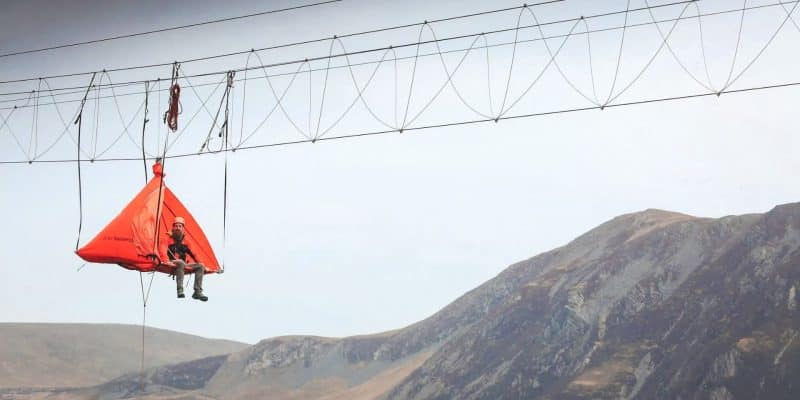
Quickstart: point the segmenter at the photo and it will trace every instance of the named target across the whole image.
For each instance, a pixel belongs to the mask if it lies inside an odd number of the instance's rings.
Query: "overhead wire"
[[[786,18],[784,18],[782,22],[779,26],[773,33],[765,44],[743,69],[724,87],[726,88],[730,87],[742,77],[754,64],[763,54],[775,39],[779,33],[790,19],[794,22],[792,15],[797,10],[799,3],[795,3],[791,10],[787,12]]]
[[[611,92],[613,96],[605,103],[608,104],[614,101],[626,92],[640,79],[649,68],[661,52],[677,27],[678,21],[676,21],[672,26],[666,36],[661,42],[660,46],[656,50],[638,73],[615,95]],[[680,16],[684,15],[690,4],[686,4],[681,11]]]
[[[568,108],[541,112],[504,116],[497,118],[498,121],[520,119],[572,113],[649,104],[701,98],[706,97],[719,97],[717,93],[703,93],[665,97],[610,104],[603,107],[595,106]],[[422,131],[439,128],[472,125],[493,122],[498,122],[493,119],[476,119],[404,128],[405,131]],[[794,81],[777,84],[756,86],[738,89],[728,89],[718,94],[735,94],[791,87],[800,87],[800,81]],[[233,147],[224,151],[233,152],[312,143],[312,139],[306,139],[237,147]],[[400,132],[397,130],[382,130],[368,132],[348,134],[320,138],[316,141],[330,141],[391,134]],[[139,157],[115,157],[94,160],[94,162],[115,162],[140,161]],[[56,160],[40,160],[35,163],[55,164],[66,163],[84,162],[88,160],[64,159]],[[178,158],[196,157],[211,154],[194,152],[169,155],[165,157],[169,159]],[[30,163],[27,161],[0,161],[0,165]]]
[[[37,151],[38,143],[38,114],[39,108],[40,92],[35,92],[34,97],[34,103],[32,115],[31,132],[28,149],[28,158],[34,158]],[[41,79],[38,83],[38,88],[41,88]]]
[[[786,9],[785,5],[784,3],[780,3],[782,9],[788,14],[791,21],[795,28],[800,32],[800,25],[795,21],[793,16],[792,15],[792,11]]]
[[[622,61],[622,57],[626,34],[628,26],[628,22],[630,6],[630,0],[627,0],[625,18],[622,30],[619,49],[618,54],[614,75],[611,87],[609,94],[604,104],[608,104],[613,96],[619,74]]]
[[[514,68],[509,67],[509,73],[502,105],[495,118],[502,116],[517,104],[539,80],[547,70],[551,64],[555,66],[560,75],[569,86],[581,96],[592,104],[599,105],[599,101],[588,96],[572,82],[563,71],[557,61],[557,57],[580,22],[583,22],[586,28],[587,42],[590,35],[586,18],[579,18],[564,37],[564,39],[555,53],[551,49],[538,18],[533,9],[526,8],[521,11],[517,23],[520,26],[522,17],[526,11],[532,18],[535,26],[538,27],[538,33],[547,52],[550,58],[543,69],[528,87],[508,108],[505,107],[509,91],[509,87],[511,80],[511,72]],[[513,55],[516,53],[516,48],[521,41],[517,40],[515,34],[514,49]],[[593,70],[590,65],[591,80],[594,81]],[[627,23],[622,27],[623,31],[627,25]],[[591,52],[589,59],[591,63]],[[512,67],[514,58],[512,56]],[[626,6],[626,11],[630,8]]]
[[[705,42],[705,38],[702,20],[703,19],[698,5],[695,2],[695,7],[698,15],[697,19],[698,25],[701,53],[703,60],[703,64],[708,84],[707,89],[714,92],[717,92],[712,80],[708,64],[708,58],[706,52]],[[781,3],[782,8],[784,3]]]
[[[260,51],[280,49],[328,41],[331,37],[326,37],[287,43],[259,48],[253,48],[246,50],[213,55],[182,60],[177,62],[184,64],[242,55],[246,54],[252,51]],[[484,11],[448,17],[427,21],[427,23],[437,23],[494,14],[518,9],[525,6],[515,6]],[[414,23],[379,28],[346,34],[338,35],[341,38],[354,37],[402,29],[413,27],[421,25],[426,22]],[[166,62],[123,67],[104,69],[105,72],[116,72],[143,69],[148,69],[172,65],[174,61]],[[61,74],[48,76],[47,78],[65,78],[82,76],[101,71],[85,71],[80,72]],[[24,78],[0,81],[0,84],[17,83],[37,80],[42,77],[30,77]],[[527,4],[528,7],[533,6],[538,6],[562,2],[566,0],[548,0],[532,4]],[[691,1],[700,1],[698,0],[688,0]]]
[[[452,78],[456,74],[463,64],[467,57],[478,41],[479,36],[476,36],[470,46],[461,58],[454,68],[452,72],[448,70],[446,63],[441,53],[441,48],[439,48],[437,42],[437,51],[440,55],[440,61],[446,75],[445,81],[428,101],[421,107],[419,111],[415,114],[407,121],[403,124],[406,126],[413,124],[434,102],[448,85],[453,89],[461,103],[476,114],[485,118],[489,118],[489,117],[481,113],[469,104],[460,93],[453,82]],[[428,28],[434,38],[436,38],[435,32],[429,27]],[[514,58],[512,57],[511,64],[513,68]],[[566,35],[569,37],[570,33]]]
[[[276,100],[276,104],[271,109],[248,137],[243,141],[246,141],[262,127],[278,108],[283,115],[290,123],[298,134],[306,138],[311,139],[312,135],[311,131],[312,97],[309,93],[309,114],[308,133],[304,132],[297,124],[285,108],[282,101],[289,91],[302,68],[307,65],[311,68],[309,63],[301,63],[292,75],[289,83],[278,97],[270,77],[266,72],[266,68],[258,52],[253,52],[256,58],[262,67],[261,69],[264,74],[264,78],[269,88],[272,95]],[[311,87],[308,89],[311,94]]]
[[[363,93],[373,80],[382,63],[378,63],[370,75],[363,87],[358,82],[352,68],[348,68],[350,77],[356,90],[356,96],[345,109],[324,131],[320,132],[321,124],[321,118],[319,118],[317,128],[314,137],[317,138],[324,136],[332,129],[337,126],[360,100],[361,103],[374,119],[385,127],[392,128],[383,119],[379,117],[366,101],[363,96]],[[248,135],[247,139],[251,138],[258,130],[255,130]],[[383,53],[382,60],[390,52],[387,51]],[[247,141],[240,141],[239,146]],[[327,89],[323,87],[323,95]],[[343,48],[343,43],[338,42]],[[287,86],[287,89],[292,86]],[[308,122],[310,126],[311,121]]]
[[[736,44],[734,48],[734,52],[729,73],[723,86],[723,87],[727,87],[731,81],[740,49],[743,29],[746,12],[747,0],[743,0],[743,3],[741,11],[741,16],[739,22]]]
[[[0,54],[0,58],[4,58],[22,55],[49,51],[117,40],[161,33],[213,24],[238,20],[260,16],[290,11],[334,3],[340,2],[343,0],[328,0],[315,3],[253,13],[231,17],[205,21],[183,25],[157,29],[141,32],[112,36],[103,38],[71,43],[51,46],[35,49],[15,51]]]
[[[347,54],[349,54],[344,47],[340,40],[340,46],[342,47],[343,53],[344,54],[347,61],[347,65],[341,67],[344,68],[350,68],[351,70],[351,75],[352,73],[352,68],[353,64],[349,62],[349,60]],[[432,32],[434,36],[434,40],[432,41],[426,41],[426,43],[428,42],[432,42],[437,44],[437,48],[438,52],[434,53],[430,53],[433,55],[439,54],[441,58],[442,53],[441,48],[438,48],[438,44],[439,40],[435,37],[435,33]],[[360,88],[358,84],[354,78],[354,82],[356,86],[356,88],[359,93],[359,95],[356,100],[361,97],[361,92],[367,88],[365,87],[369,84],[369,80],[367,83],[364,88]],[[447,71],[447,69],[446,64],[443,63],[445,70],[448,75],[448,79],[445,84],[446,86],[448,83],[452,84],[451,80],[452,76],[455,72],[454,70],[452,74]],[[269,81],[269,74],[266,74],[266,67],[261,62],[261,69],[264,70],[266,79]],[[673,22],[674,20],[677,25],[677,21],[684,19],[683,15],[683,11],[680,16],[677,18],[671,19]],[[784,20],[784,23],[780,26],[783,26],[788,19],[791,18],[791,14],[794,9],[793,7],[792,11],[787,12],[787,20]],[[420,38],[417,43],[417,54],[419,51],[419,44],[424,42],[421,39],[421,35],[420,33]],[[532,26],[538,26],[540,27],[545,24],[539,24],[537,19],[536,19],[534,14],[534,19],[536,23],[537,24]],[[281,97],[275,96],[277,101],[278,105],[281,105],[281,101],[282,95]],[[688,7],[689,2],[682,2],[678,4],[685,4],[684,10],[685,12],[686,7]],[[663,47],[666,42],[669,35],[665,38],[664,39],[661,47]],[[571,31],[569,34],[565,35],[559,35],[562,37],[566,37],[568,38],[572,33]],[[473,48],[475,42],[473,40],[473,46],[472,46],[468,49],[466,49],[467,53]],[[384,58],[385,58],[386,52],[384,52],[384,57],[382,57],[381,61],[378,61],[378,64],[382,63]],[[124,125],[124,121],[122,120],[121,113],[120,115],[121,121],[125,127],[125,131],[127,131],[127,126]],[[546,42],[546,38],[542,37],[537,39],[532,39],[535,40],[545,40],[545,44]],[[585,24],[585,19],[583,19],[575,20],[577,19],[572,19],[570,20],[574,20],[577,22],[581,20],[583,20]],[[780,29],[780,27],[773,35],[772,40],[775,36]],[[654,57],[650,59],[652,63],[652,61],[658,53],[658,50],[654,55]],[[646,67],[640,73],[637,77],[638,78],[643,73],[646,68]],[[258,57],[260,62],[260,57],[257,52],[252,54],[254,54]],[[332,127],[332,126],[324,132],[323,135],[327,133]],[[284,94],[285,96],[285,92],[288,91],[288,90],[291,85],[285,89]],[[333,41],[331,45],[331,49],[328,53],[332,53],[332,49]],[[778,3],[776,4],[772,4],[771,6],[777,5],[778,4],[782,5],[784,3]],[[730,11],[723,11],[721,12],[717,12],[717,14],[719,13],[728,12],[732,12]],[[206,100],[206,101],[213,95],[213,91],[212,93]],[[7,125],[7,121],[8,117],[4,122],[5,125]],[[237,148],[241,145],[243,141],[240,141],[239,146],[238,144]],[[759,7],[765,7],[771,5],[763,5]],[[655,22],[651,22],[656,24],[659,22],[664,22],[662,21],[659,21]],[[521,96],[520,95],[520,99],[524,96],[527,91]],[[646,23],[644,24],[640,24],[643,25],[648,25],[652,23]],[[796,7],[798,3],[799,2],[794,2],[795,6]],[[755,60],[751,61],[750,66],[756,60],[754,59]],[[621,93],[618,94],[618,95],[613,98],[616,99]],[[421,33],[425,26],[425,25],[422,26]],[[116,103],[116,97],[113,96],[113,93],[111,97],[114,97]],[[318,131],[320,128],[319,123],[317,129]],[[118,111],[119,113],[119,106],[117,102]],[[695,17],[699,18],[701,16],[699,15]],[[340,119],[341,121],[341,116],[337,122],[337,124]],[[415,58],[420,56],[415,55]],[[9,112],[9,117],[12,113],[14,112],[10,113]],[[96,156],[96,152],[95,150],[94,155]],[[31,161],[30,156],[28,161]],[[551,57],[551,62],[553,58],[555,57]],[[395,108],[395,112],[397,110],[396,106]],[[176,137],[176,139],[174,140],[176,140],[180,137]],[[605,28],[608,29],[614,29],[612,28]],[[395,57],[395,62],[397,58],[398,57]],[[517,27],[518,30],[521,27]],[[413,120],[409,123],[413,123]],[[408,124],[404,124],[404,126],[408,125]],[[94,158],[98,158],[98,157],[91,157]],[[674,26],[673,24],[673,30],[674,28],[675,24]],[[540,29],[540,34],[541,32],[541,27]],[[564,44],[566,42],[566,38],[565,40]],[[391,48],[393,52],[393,48],[389,47]],[[763,51],[765,49],[762,49],[762,53]],[[759,8],[757,7],[752,7],[755,8]],[[691,17],[686,17],[689,18],[693,18]],[[630,87],[630,84],[627,86]],[[441,92],[441,89],[438,91]],[[609,13],[605,13],[606,15]],[[302,69],[302,65],[301,63],[301,67]],[[297,72],[295,72],[296,76]],[[110,82],[110,78],[108,78],[109,80]],[[101,96],[97,96],[98,98]],[[435,97],[431,100],[435,99]],[[138,115],[138,111],[137,109],[137,113]],[[420,112],[417,116],[419,116]],[[792,21],[794,22],[793,18]],[[759,56],[761,53],[760,51]],[[254,68],[251,69],[255,69],[255,66]],[[103,74],[106,75],[107,77],[107,74]],[[632,80],[631,85],[633,82]],[[206,111],[208,112],[207,108]],[[423,110],[420,111],[424,111],[424,108]],[[738,8],[737,11],[739,11]],[[430,29],[430,27],[427,28]],[[330,60],[330,58],[327,59]],[[110,86],[113,87],[113,85]],[[191,86],[194,87],[194,85]],[[252,135],[253,134],[249,135],[252,136]],[[664,5],[659,5],[662,6]],[[630,25],[633,26],[635,25]],[[574,25],[573,28],[574,30]],[[663,39],[663,34],[662,37]],[[563,42],[562,45],[563,47]],[[659,50],[660,52],[660,47]],[[463,62],[463,57],[462,60]],[[199,94],[198,97],[199,99]],[[430,100],[429,103],[430,105]],[[274,112],[274,107],[273,110]],[[262,123],[263,125],[263,120]],[[95,145],[96,147],[96,142]],[[107,151],[108,149],[105,150]]]
[[[330,65],[332,58],[328,57],[327,64],[325,71],[324,79],[319,111],[318,122],[317,120],[316,130],[314,134],[314,141],[318,138],[322,122],[322,118],[325,102],[328,85],[328,81],[330,70]],[[329,52],[331,55],[333,52],[333,48],[336,41],[336,37],[335,34],[331,42]]]
[[[687,0],[677,2],[654,5],[612,12],[601,13],[582,17],[562,19],[522,26],[452,36],[419,42],[410,42],[401,44],[321,56],[278,62],[257,67],[234,69],[236,73],[256,69],[281,67],[301,63],[309,63],[315,61],[325,61],[329,58],[339,58],[384,51],[388,49],[397,49],[427,44],[431,44],[470,38],[481,34],[486,35],[505,33],[523,29],[540,28],[545,26],[598,18],[621,14],[628,12],[635,12],[696,3],[703,0]],[[721,15],[736,12],[742,12],[740,8],[704,13],[699,15],[665,19],[628,25],[627,28],[655,25],[659,23],[672,22],[689,19]],[[82,93],[86,86],[67,86],[69,87],[50,88],[44,91],[66,91],[57,95],[68,95]],[[749,6],[746,10],[753,10],[792,4],[797,5],[800,0],[793,0]],[[184,76],[189,78],[206,77],[226,74],[228,70],[199,73]],[[119,87],[137,86],[142,84],[147,80],[134,80],[115,83],[114,86]],[[606,32],[623,28],[623,26],[613,26],[605,28],[590,30],[589,33],[595,33]],[[544,38],[538,38],[518,42],[525,43],[563,37],[565,35],[552,35]],[[0,96],[21,95],[28,95],[31,91],[0,92]],[[490,46],[493,47],[511,45],[510,41]],[[0,103],[18,101],[23,100],[18,98],[11,100],[0,100]],[[262,49],[252,49],[244,53],[259,53]],[[291,75],[291,73],[272,74],[271,77]],[[414,56],[396,58],[399,60],[405,60],[414,58]],[[418,56],[437,56],[436,52]],[[158,77],[150,80],[160,81],[166,77]],[[372,61],[352,65],[363,65],[376,62]],[[331,69],[349,67],[345,66],[332,66]],[[68,100],[63,103],[77,102],[80,100]],[[0,110],[6,110],[14,107],[5,107]],[[130,95],[143,94],[138,91]],[[466,49],[447,51],[458,52]],[[108,73],[115,70],[103,70]],[[169,63],[158,66],[173,65]],[[326,70],[321,68],[314,71]],[[324,40],[332,40],[331,37]],[[336,38],[341,39],[343,35]]]
[[[101,94],[101,90],[100,86],[95,86],[96,91],[94,113],[92,135],[92,141],[93,145],[92,154],[92,159],[97,158],[97,148],[99,141],[98,134],[100,122],[101,108],[101,103],[99,99]],[[101,73],[99,77],[99,83],[103,84],[102,83],[104,77],[108,77],[106,73]],[[110,82],[110,76],[109,79]]]
[[[137,110],[128,122],[126,123],[122,114],[122,111],[114,87],[110,86],[109,88],[112,94],[111,99],[112,97],[115,107],[120,123],[123,127],[123,132],[132,144],[137,147],[138,151],[138,145],[136,141],[133,137],[129,130],[130,127],[133,123],[139,112],[143,106],[146,107],[146,103],[141,103]],[[149,90],[147,87],[145,90],[145,102],[147,101],[147,97],[149,94]],[[102,152],[103,153],[109,150],[111,146]],[[149,85],[149,83],[145,81],[145,85]],[[111,80],[110,75],[108,78],[109,82]],[[148,155],[152,155],[148,153]]]
[[[0,118],[2,118],[2,124],[0,124],[0,130],[5,127],[7,129],[22,153],[26,153],[21,143],[11,127],[8,125],[8,121],[19,108],[15,107],[10,110],[6,116],[0,115]],[[27,102],[30,102],[30,98],[32,95],[31,93]]]
[[[324,56],[291,60],[273,63],[265,66],[270,68],[314,61],[324,61],[330,58],[337,58],[383,51],[390,48],[396,49],[417,46],[439,42],[451,41],[473,37],[480,34],[494,34],[505,33],[522,29],[539,28],[546,26],[573,22],[583,19],[591,19],[611,16],[626,13],[647,10],[648,6],[639,8],[608,12],[573,18],[560,19],[531,25],[500,29],[478,33],[471,33],[424,41],[409,42],[398,45],[392,45]],[[648,7],[654,9],[668,7],[695,2],[702,0],[684,0],[675,2],[656,5]],[[402,27],[418,26],[465,17],[467,16],[460,16],[415,24],[410,24]],[[224,75],[228,70],[194,74],[188,77],[201,77],[217,75]],[[529,8],[535,6],[557,2],[556,0],[547,2],[530,5],[504,9],[499,11]],[[143,79],[121,83],[119,85],[137,85],[143,83]],[[317,39],[313,42],[332,40],[345,37],[349,35],[337,35],[334,38]],[[253,49],[236,54],[245,54],[251,52],[259,52],[265,49]],[[0,95],[23,94],[28,92],[4,92]],[[82,88],[78,87],[67,87],[54,90],[72,90]],[[770,5],[752,6],[752,8],[762,8]],[[246,70],[242,68],[233,70],[238,73]],[[113,72],[117,70],[108,69],[104,72]],[[158,66],[173,65],[164,63]],[[649,25],[647,22],[638,26]],[[777,6],[777,2],[771,6]],[[740,11],[739,7],[735,11]],[[490,11],[482,14],[494,12]]]
[[[599,98],[597,96],[597,89],[595,79],[595,73],[593,63],[592,50],[590,28],[589,30],[588,22],[584,19],[583,21],[585,29],[585,33],[587,41],[588,64],[589,68],[589,72],[592,88],[593,102],[590,98],[590,100],[593,104],[598,105],[600,104]]]
[[[469,38],[480,34],[489,35],[534,28],[571,22],[581,19],[591,19],[626,13],[622,11],[609,12],[574,18],[560,19],[532,25],[514,27],[448,37],[437,39],[436,42],[441,42]],[[265,66],[269,68],[307,62],[325,60],[331,57],[337,58],[382,51],[391,48],[396,49],[433,43],[432,40],[421,42],[409,42],[399,45],[392,45],[338,54],[293,60],[270,64]],[[701,0],[686,0],[677,2],[633,9],[630,12],[667,7],[695,2]],[[53,91],[70,91],[82,93],[84,86],[69,86],[71,87],[51,88],[47,89]],[[225,74],[228,70],[192,74],[187,77],[200,77]],[[116,86],[131,86],[143,84],[144,80],[135,80],[117,83]],[[27,94],[29,91],[0,92],[0,96]],[[739,12],[740,8],[708,14],[713,15],[724,13]],[[753,6],[749,9],[760,8],[779,5],[779,3],[768,5]],[[257,53],[264,49],[251,49],[248,53]],[[240,73],[248,68],[234,70]],[[159,77],[155,80],[168,79],[165,77]],[[114,72],[114,70],[103,70],[102,72]],[[649,23],[635,25],[638,26],[649,25]],[[160,65],[162,66],[173,65],[174,63]],[[606,30],[612,30],[617,28],[606,28]],[[344,36],[337,36],[338,40]],[[327,38],[323,40],[332,40],[332,38]],[[796,3],[799,0],[792,0]]]
[[[596,89],[593,83],[593,88],[594,98],[590,97],[581,90],[567,75],[563,70],[557,60],[553,58],[553,54],[546,39],[542,41],[547,51],[553,59],[552,63],[564,81],[575,91],[582,97],[591,103],[599,106],[600,103],[596,95]],[[591,65],[592,60],[591,53],[591,42],[590,38],[592,32],[589,32],[588,23],[586,19],[579,21],[584,23],[585,31],[584,33],[587,38],[587,49],[589,52],[589,62],[590,78],[592,82],[594,82],[594,71]],[[528,10],[530,15],[533,17],[535,23],[538,23],[538,19],[533,11],[534,10]],[[539,27],[538,31],[541,38],[545,37],[543,30]],[[578,32],[573,35],[579,35],[583,32]],[[523,43],[524,41],[519,42]]]
[[[139,146],[131,135],[129,129],[135,120],[144,105],[143,103],[140,104],[129,121],[125,122],[120,106],[114,94],[113,86],[110,90],[113,95],[107,96],[113,98],[122,128],[120,134],[103,149],[98,152],[99,138],[100,138],[99,129],[100,124],[99,119],[99,101],[95,101],[92,130],[91,153],[86,152],[82,147],[80,149],[89,161],[100,157],[109,151],[121,140],[123,136],[127,136],[136,149],[139,150]],[[77,144],[70,132],[70,125],[65,121],[60,109],[56,105],[56,111],[63,128],[61,132],[45,149],[40,152],[35,153],[31,159],[34,160],[48,154],[60,141],[67,134],[72,141],[76,146]],[[86,100],[99,99],[103,96],[88,97],[87,95]],[[43,83],[47,86],[47,81],[43,79]],[[101,73],[99,80],[104,79]],[[33,110],[38,113],[38,107]],[[94,84],[91,88],[97,88]],[[147,155],[152,156],[148,151]],[[110,81],[110,77],[105,77]],[[91,93],[91,90],[86,91]],[[81,113],[82,107],[79,111]]]
[[[356,96],[343,113],[322,132],[319,136],[324,136],[342,121],[345,116],[352,110],[356,103],[360,101],[369,114],[384,127],[392,129],[398,127],[397,120],[394,125],[389,124],[381,118],[373,109],[366,100],[364,94],[377,74],[387,55],[394,50],[391,49],[384,52],[380,60],[362,87],[358,82],[352,67],[347,68],[351,79],[356,89]],[[396,71],[393,77],[395,90],[398,85],[398,77]],[[338,43],[343,50],[345,49],[343,41],[339,40]],[[351,64],[347,58],[347,64]],[[395,100],[397,95],[395,91]]]
[[[440,63],[447,78],[444,83],[433,97],[421,110],[409,123],[413,123],[422,112],[427,109],[435,98],[438,98],[439,94],[448,86],[452,89],[461,103],[477,115],[488,117],[492,113],[487,114],[480,111],[469,102],[467,101],[453,81],[453,78],[473,49],[476,49],[476,45],[481,37],[487,42],[486,35],[480,35],[474,37],[472,42],[451,73],[444,58],[444,53],[438,42],[434,42],[436,48],[436,52],[439,56]],[[428,26],[431,36],[436,40],[436,34],[434,30]],[[491,85],[491,79],[487,71],[487,83]],[[489,48],[486,48],[487,58]],[[512,56],[512,65],[514,61]]]
[[[122,115],[120,115],[120,121],[122,125],[122,130],[118,136],[107,146],[102,150],[96,154],[93,158],[101,157],[113,148],[123,137],[123,136],[128,137],[129,140],[134,141],[130,134],[129,129],[130,127],[137,118],[140,112],[144,106],[144,102],[141,102],[138,107],[127,123],[123,119]],[[133,143],[137,151],[139,150],[139,144]],[[148,152],[147,154],[152,157],[153,155]]]
[[[73,144],[77,145],[77,142],[71,133],[71,123],[65,119],[58,104],[55,104],[54,94],[50,92],[48,93],[52,100],[51,103],[40,104],[40,107],[46,105],[53,105],[56,110],[56,113],[63,128],[59,135],[41,152],[34,157],[38,158],[46,154],[55,147],[65,135],[69,137]],[[86,158],[91,158],[91,155],[81,148],[80,150]],[[80,108],[76,111],[74,116],[69,118],[69,121],[73,121],[81,110]],[[49,87],[49,83],[47,79],[42,79],[43,84]],[[94,100],[90,97],[87,97],[87,100]],[[76,101],[81,101],[81,99]]]
[[[499,121],[499,118],[503,116],[516,106],[530,91],[540,80],[543,77],[550,65],[554,63],[557,56],[566,44],[569,37],[573,34],[574,30],[579,24],[580,20],[576,20],[562,42],[561,43],[555,53],[550,50],[548,45],[544,44],[550,56],[550,58],[545,66],[522,93],[507,107],[505,107],[505,101],[498,114],[494,119],[495,123]]]
[[[699,16],[701,13],[698,5],[694,3],[698,16],[698,23],[700,44],[707,80],[706,84],[697,78],[694,73],[690,71],[683,61],[678,56],[666,38],[658,23],[655,23],[655,27],[670,53],[685,73],[701,86],[712,92],[716,92],[711,81],[710,74],[708,68],[707,58],[705,53],[704,38],[702,26],[702,17]],[[651,21],[655,22],[655,17],[652,10],[648,10]],[[649,0],[644,0],[645,4],[649,6]]]
[[[208,108],[206,105],[206,102],[203,102],[203,98],[196,89],[200,85],[193,84],[185,75],[181,78],[187,83],[182,87],[187,87],[191,89],[193,93],[200,102],[201,100],[201,107],[209,116],[213,116],[212,112]],[[214,129],[216,126],[216,119],[214,119],[211,129]]]
[[[494,110],[492,94],[491,77],[490,49],[489,48],[488,40],[485,35],[480,35],[483,39],[484,43],[486,67],[487,85],[487,95],[489,111],[489,115],[494,115]]]

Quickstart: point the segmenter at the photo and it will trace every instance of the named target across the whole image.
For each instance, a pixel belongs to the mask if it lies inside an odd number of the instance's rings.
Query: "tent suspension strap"
[[[83,111],[89,92],[93,85],[94,80],[96,76],[96,72],[92,74],[91,79],[80,105],[77,117],[74,123],[78,125],[77,156],[78,193],[79,197],[79,222],[78,231],[75,249],[77,251],[79,247],[82,228],[82,219],[83,215],[82,210],[82,188],[81,165],[81,137],[82,115]]]
[[[180,88],[178,84],[178,79],[180,64],[176,62],[173,64],[172,81],[172,85],[170,91],[170,99],[168,111],[165,113],[164,120],[168,125],[173,134],[177,129],[177,122]],[[169,146],[169,134],[165,135],[164,147],[161,153],[161,157],[156,160],[157,163],[161,163],[161,169],[162,175],[159,184],[159,193],[156,212],[156,219],[154,229],[154,246],[153,253],[158,255],[159,238],[158,229],[161,222],[161,212],[164,180],[163,179],[165,169],[166,155]]]
[[[154,243],[153,254],[158,255],[159,241],[159,237],[158,232],[161,221],[161,215],[163,195],[164,176],[166,156],[169,140],[169,135],[166,135],[163,150],[160,158],[156,159],[156,163],[161,163],[161,171],[162,175],[159,181],[159,192],[156,211],[156,218],[154,228]]]

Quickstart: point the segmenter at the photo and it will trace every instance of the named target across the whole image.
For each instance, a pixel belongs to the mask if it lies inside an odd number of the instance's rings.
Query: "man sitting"
[[[185,220],[181,217],[175,217],[170,235],[173,241],[168,247],[167,254],[170,260],[175,266],[175,272],[177,287],[177,298],[184,298],[183,279],[186,270],[194,273],[194,291],[192,298],[206,302],[209,298],[203,294],[202,284],[205,268],[200,262],[191,250],[183,241],[185,234]],[[187,256],[191,257],[194,263],[188,263]]]

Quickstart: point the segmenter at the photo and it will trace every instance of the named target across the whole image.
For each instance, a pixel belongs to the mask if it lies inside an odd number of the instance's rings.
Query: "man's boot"
[[[193,300],[194,299],[200,300],[204,302],[208,300],[208,297],[206,296],[201,292],[195,291],[192,296]]]
[[[182,287],[179,287],[177,290],[177,297],[180,298],[185,298],[185,295]]]

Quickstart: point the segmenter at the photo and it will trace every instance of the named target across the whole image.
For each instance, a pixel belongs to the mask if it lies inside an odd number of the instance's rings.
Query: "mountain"
[[[28,388],[88,386],[102,383],[126,373],[140,370],[142,330],[140,326],[103,324],[82,324],[0,323],[0,388]],[[155,365],[180,362],[215,355],[231,353],[246,348],[247,344],[224,340],[214,340],[186,334],[147,327],[145,332],[147,343],[147,365]]]
[[[288,399],[646,399],[800,399],[800,312],[796,293],[800,287],[800,204],[788,204],[765,213],[710,219],[651,209],[614,218],[564,246],[513,265],[427,319],[396,331],[340,339],[304,336],[270,338],[233,354],[148,370],[145,393],[139,392],[137,375],[128,375],[65,398],[179,397],[233,399],[255,398]]]
[[[513,266],[487,284],[510,289],[486,316],[446,344],[389,394],[389,399],[510,399],[527,398],[590,399],[661,398],[684,399],[800,399],[800,322],[796,294],[800,281],[800,204],[779,206],[766,214],[706,219],[655,210],[621,216],[585,234],[568,245]],[[474,303],[470,294],[456,302]]]

